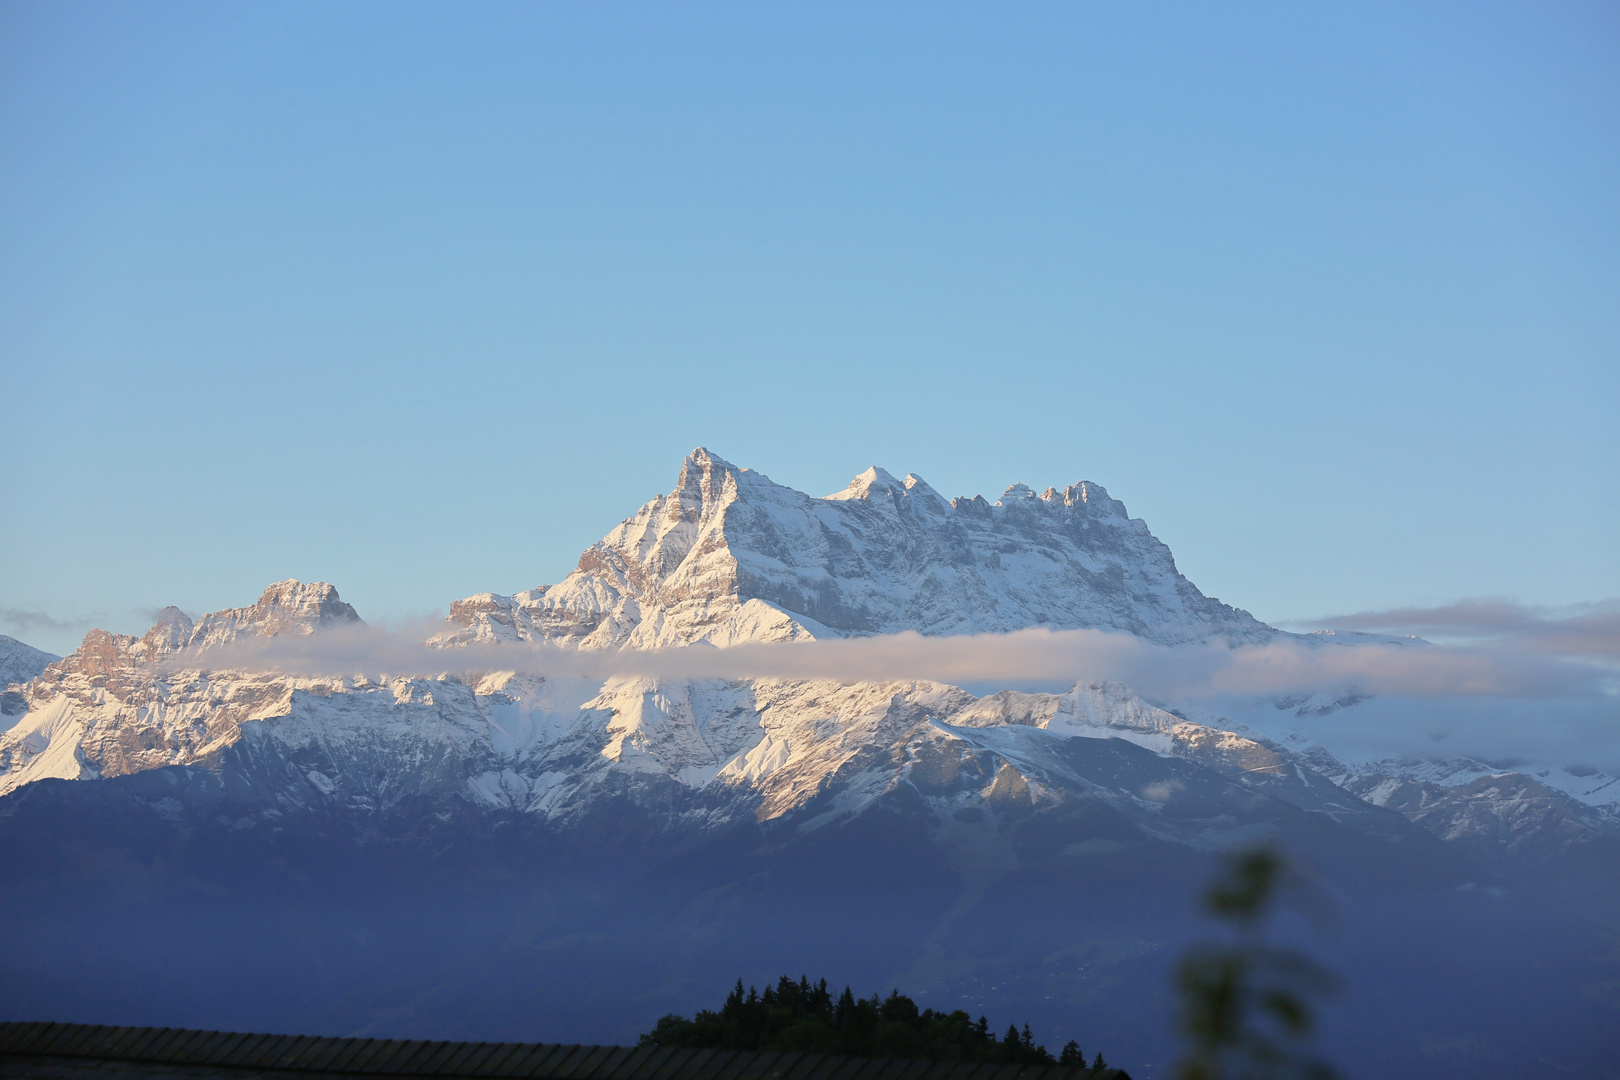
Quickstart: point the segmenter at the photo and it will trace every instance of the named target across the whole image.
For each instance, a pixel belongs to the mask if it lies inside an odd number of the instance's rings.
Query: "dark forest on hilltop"
[[[966,1011],[920,1010],[913,1000],[894,989],[887,997],[856,998],[847,986],[835,1001],[824,978],[813,984],[803,976],[796,982],[784,974],[774,987],[744,989],[740,978],[719,1011],[701,1010],[692,1019],[670,1013],[640,1038],[640,1045],[696,1048],[812,1052],[858,1056],[1037,1065],[1088,1066],[1078,1043],[1070,1041],[1056,1057],[1034,1041],[1029,1025],[1011,1025],[999,1039],[983,1015],[975,1022]],[[1099,1052],[1089,1067],[1100,1070],[1109,1068]]]

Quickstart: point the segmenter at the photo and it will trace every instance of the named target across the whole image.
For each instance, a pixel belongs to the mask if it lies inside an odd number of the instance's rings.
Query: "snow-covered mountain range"
[[[1426,643],[1346,634],[1288,636],[1202,593],[1179,574],[1169,551],[1095,484],[946,502],[918,479],[869,470],[837,495],[813,499],[698,450],[683,463],[677,484],[595,544],[560,584],[460,600],[427,643],[379,635],[327,583],[276,582],[255,603],[194,618],[171,607],[139,638],[94,630],[63,659],[25,652],[0,708],[0,918],[13,931],[0,962],[0,1017],[426,1037],[631,1041],[665,1011],[688,1011],[737,979],[815,970],[868,989],[903,985],[934,1005],[1029,1018],[1043,1038],[1101,1040],[1143,1075],[1161,1075],[1174,1041],[1162,1000],[1174,956],[1197,934],[1194,897],[1220,850],[1268,839],[1292,854],[1343,907],[1346,934],[1329,960],[1351,987],[1335,1053],[1366,1076],[1515,1075],[1534,1061],[1586,1076],[1612,1059],[1614,890],[1620,883],[1615,780],[1593,769],[1409,753],[1415,742],[1347,741],[1383,703],[1331,685],[1213,710],[1109,681],[1014,689],[983,683],[579,674],[634,671],[678,645],[685,660],[907,648],[1022,647],[1008,632],[1106,630],[1106,642],[1179,657],[1231,646],[1331,658],[1340,641],[1414,657]],[[408,672],[320,676],[268,656],[351,657],[368,640]]]
[[[1613,834],[1620,819],[1620,785],[1607,775],[1496,768],[1477,761],[1355,760],[1280,728],[1269,736],[1220,715],[1144,698],[1122,684],[1082,682],[1065,693],[975,693],[929,682],[854,683],[777,679],[675,681],[623,676],[600,681],[479,670],[458,675],[322,678],[187,667],[185,650],[254,638],[316,634],[360,620],[330,584],[272,584],[255,604],[196,619],[170,607],[142,638],[92,631],[72,655],[58,661],[6,639],[2,659],[15,665],[0,745],[0,796],[42,779],[95,781],[174,766],[200,767],[241,781],[265,816],[315,809],[378,815],[425,800],[458,810],[528,814],[563,828],[606,800],[629,800],[676,829],[703,831],[745,820],[793,819],[802,827],[844,818],[900,793],[921,800],[943,821],[964,821],[1012,803],[1028,808],[1104,804],[1150,833],[1206,845],[1244,820],[1173,811],[1201,783],[1218,781],[1377,835],[1401,818],[1443,839],[1503,850],[1555,848]],[[916,631],[929,635],[1086,628],[1123,631],[1160,644],[1269,641],[1280,632],[1202,593],[1177,571],[1171,552],[1096,483],[1040,492],[1015,484],[997,501],[943,498],[920,479],[869,468],[840,493],[815,499],[698,449],[684,461],[676,485],[591,547],[564,581],[507,597],[487,592],[452,604],[446,628],[432,639],[448,653],[471,642],[532,641],[590,650],[794,641]],[[1356,707],[1355,699],[1279,701],[1300,716]]]

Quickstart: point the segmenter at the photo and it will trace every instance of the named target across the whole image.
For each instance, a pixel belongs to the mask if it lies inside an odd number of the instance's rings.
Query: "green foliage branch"
[[[1188,1048],[1175,1073],[1177,1080],[1333,1080],[1338,1075],[1328,1064],[1310,1053],[1308,1043],[1314,1031],[1314,1000],[1334,990],[1333,975],[1302,953],[1269,943],[1266,932],[1281,895],[1289,889],[1302,893],[1304,884],[1278,852],[1263,848],[1230,855],[1203,899],[1207,910],[1229,928],[1227,941],[1191,948],[1178,966],[1177,985],[1181,1002],[1180,1027]]]

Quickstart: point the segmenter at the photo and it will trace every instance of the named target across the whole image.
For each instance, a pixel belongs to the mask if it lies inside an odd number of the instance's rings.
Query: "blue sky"
[[[90,622],[134,633],[166,602],[197,611],[251,602],[272,579],[328,579],[370,619],[413,617],[479,590],[512,591],[561,578],[586,546],[672,481],[694,445],[819,495],[873,463],[922,475],[948,496],[1094,479],[1147,521],[1201,589],[1273,621],[1486,596],[1553,606],[1620,596],[1620,8],[1605,4],[1475,2],[1451,4],[594,5],[11,3],[0,8],[0,446],[0,630],[59,652]]]

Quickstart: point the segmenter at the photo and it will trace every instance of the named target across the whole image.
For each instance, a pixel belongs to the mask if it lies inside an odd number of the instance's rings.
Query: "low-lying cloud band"
[[[1161,698],[1193,698],[1328,691],[1425,697],[1490,695],[1523,698],[1612,698],[1620,685],[1620,670],[1609,664],[1540,650],[1493,646],[1442,646],[1419,643],[1336,644],[1288,635],[1263,644],[1231,646],[1221,642],[1165,647],[1119,631],[1026,629],[1014,633],[931,637],[911,632],[882,636],[783,643],[749,643],[723,649],[705,645],[653,650],[583,651],[536,643],[481,643],[443,648],[372,627],[356,626],[302,636],[262,638],[199,651],[185,651],[167,661],[168,668],[237,669],[310,676],[373,675],[424,675],[447,672],[510,671],[556,677],[648,676],[669,679],[804,678],[844,682],[922,680],[947,683],[1016,684],[1112,680]]]

